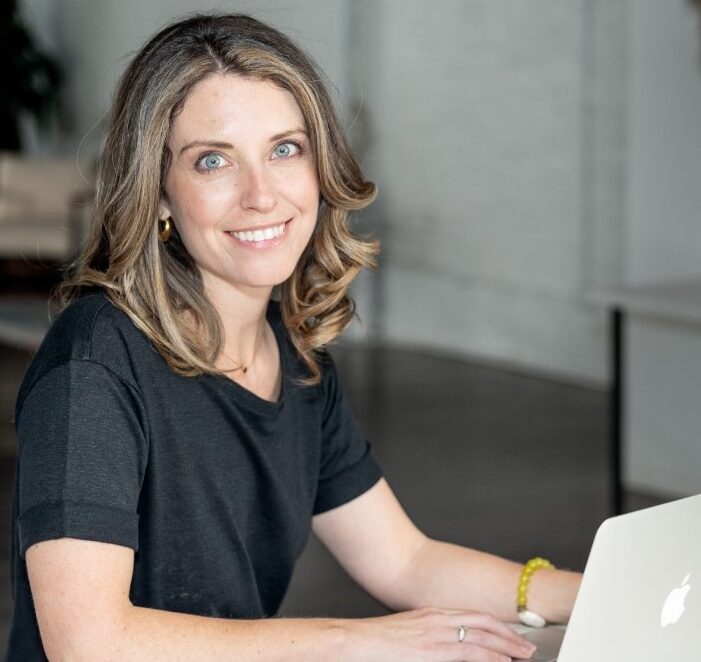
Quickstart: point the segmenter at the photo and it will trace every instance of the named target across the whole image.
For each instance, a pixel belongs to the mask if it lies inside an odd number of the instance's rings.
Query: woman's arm
[[[49,659],[93,662],[125,660],[173,661],[182,660],[329,660],[339,647],[342,631],[336,621],[329,619],[244,621],[204,617],[133,606],[129,600],[129,590],[133,569],[134,552],[129,547],[70,538],[63,538],[37,543],[28,549],[26,555],[28,573],[43,646]]]
[[[368,491],[349,503],[314,518],[314,531],[353,578],[371,594],[392,609],[400,610],[431,606],[484,611],[504,621],[517,621],[516,592],[520,573],[523,566],[489,554],[428,538],[418,530],[408,517],[384,479]],[[529,608],[553,622],[567,622],[580,582],[580,574],[562,571],[541,570],[534,574],[529,591]]]
[[[427,539],[415,555],[401,583],[410,589],[404,609],[423,604],[438,604],[448,607],[479,610],[487,612],[502,620],[514,622],[518,620],[516,608],[516,590],[523,565],[511,562],[496,556],[448,543]],[[542,569],[534,574],[529,587],[528,608],[553,623],[566,623],[569,619],[581,579],[580,573]]]
[[[507,660],[511,657],[526,657],[530,651],[519,646],[520,638],[499,622],[484,615],[454,610],[422,610],[371,619],[277,619],[243,620],[204,617],[133,606],[129,600],[129,590],[133,569],[134,551],[124,546],[67,538],[39,542],[27,549],[26,558],[29,578],[43,646],[50,660],[78,662],[124,661],[235,660],[239,662],[403,662],[410,659],[432,662]],[[455,634],[460,624],[469,627],[468,637],[460,644]]]

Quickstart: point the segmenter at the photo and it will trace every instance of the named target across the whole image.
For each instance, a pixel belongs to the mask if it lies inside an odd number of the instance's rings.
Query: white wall
[[[627,154],[627,217],[626,236],[627,258],[626,281],[634,283],[681,278],[701,275],[701,32],[699,28],[699,14],[687,0],[637,0],[629,3],[629,55],[628,113],[629,135]]]
[[[628,4],[628,135],[625,170],[627,175],[625,243],[625,282],[635,284],[693,278],[701,282],[701,48],[700,14],[685,0],[637,0]],[[701,415],[697,403],[701,377],[701,326],[632,315],[628,327],[625,471],[627,484],[634,489],[681,497],[701,491]]]
[[[605,314],[587,303],[588,288],[617,277],[622,198],[621,186],[622,36],[625,21],[620,2],[593,3],[534,0],[528,3],[452,0],[440,3],[440,11],[426,11],[426,3],[415,0],[386,0],[355,3],[355,25],[373,26],[356,34],[356,65],[365,84],[365,119],[371,139],[365,165],[379,184],[385,255],[381,274],[383,335],[394,342],[501,361],[568,379],[603,383],[607,378]]]

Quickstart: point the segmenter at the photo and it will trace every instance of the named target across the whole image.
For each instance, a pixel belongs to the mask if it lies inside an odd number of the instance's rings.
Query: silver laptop
[[[620,662],[626,660],[653,662],[701,660],[701,495],[608,519],[601,525],[593,543],[578,596],[567,629],[554,627],[528,631],[524,635],[540,647],[533,660],[552,662]]]

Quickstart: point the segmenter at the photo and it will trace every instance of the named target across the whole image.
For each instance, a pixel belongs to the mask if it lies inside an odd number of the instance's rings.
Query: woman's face
[[[200,269],[206,290],[225,293],[232,286],[241,291],[251,288],[270,288],[285,281],[293,271],[312,234],[316,222],[319,202],[319,187],[315,164],[301,111],[291,94],[269,82],[228,74],[216,74],[198,83],[190,92],[173,122],[168,142],[172,157],[165,184],[165,196],[161,203],[161,217],[171,216],[185,247]]]

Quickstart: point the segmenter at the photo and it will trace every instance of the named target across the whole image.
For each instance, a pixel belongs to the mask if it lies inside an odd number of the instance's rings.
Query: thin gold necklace
[[[232,357],[222,350],[221,351],[222,355],[230,361],[235,364],[237,364],[236,367],[223,371],[226,373],[235,372],[241,370],[243,374],[246,374],[249,368],[254,361],[257,354],[258,349],[257,344],[254,347],[253,353],[250,361],[247,366],[245,363],[237,363]],[[264,332],[265,335],[265,329]]]

